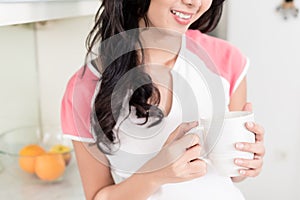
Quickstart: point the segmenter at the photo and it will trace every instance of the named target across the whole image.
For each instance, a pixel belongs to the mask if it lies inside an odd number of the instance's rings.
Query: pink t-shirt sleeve
[[[233,94],[238,87],[241,82],[246,75],[249,66],[248,59],[241,53],[239,49],[224,40],[217,38],[204,34],[197,30],[188,30],[186,34],[187,36],[200,45],[205,49],[208,55],[211,59],[215,65],[218,71],[219,75],[226,79],[230,86],[229,91],[229,97]],[[187,48],[197,54],[197,49],[191,45],[190,48],[187,43]]]
[[[81,76],[83,68],[82,67],[79,71],[72,76],[68,83],[62,100],[61,109],[61,124],[62,130],[66,137],[76,141],[87,142],[95,142],[94,137],[91,132],[91,125],[90,121],[93,96],[94,95],[97,82],[97,78],[87,67],[83,77]]]

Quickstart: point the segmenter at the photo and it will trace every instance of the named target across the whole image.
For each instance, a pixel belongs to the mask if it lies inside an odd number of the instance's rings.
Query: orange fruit
[[[21,169],[29,173],[34,173],[35,171],[35,163],[36,157],[45,153],[45,151],[43,148],[36,144],[30,144],[32,145],[28,145],[22,148],[19,152],[20,157],[19,158],[19,165]]]
[[[42,155],[37,157],[36,159],[35,166],[35,172],[38,177],[42,180],[48,181],[52,181],[57,179],[62,176],[66,168],[64,159],[62,155],[60,154],[50,153],[46,153]]]

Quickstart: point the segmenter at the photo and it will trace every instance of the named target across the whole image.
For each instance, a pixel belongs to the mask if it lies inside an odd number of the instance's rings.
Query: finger
[[[181,138],[173,142],[172,145],[177,148],[177,147],[186,150],[196,145],[200,145],[200,139],[198,135],[196,134],[188,134],[186,135],[185,135]]]
[[[247,122],[246,124],[246,128],[250,131],[254,133],[255,133],[256,137],[255,135],[256,141],[263,141],[264,137],[264,134],[265,132],[263,127],[253,122]]]
[[[189,169],[189,174],[197,174],[202,175],[202,176],[206,174],[207,170],[207,166],[205,162],[199,159],[197,159],[195,160],[191,162],[190,161],[188,167],[189,167],[188,171]]]
[[[254,153],[258,155],[259,156],[264,156],[265,152],[265,148],[263,144],[264,143],[258,142],[254,143],[250,143],[240,142],[242,143],[238,143],[235,145],[236,149],[240,150],[241,151]]]
[[[202,176],[206,175],[201,172],[198,173],[191,173],[188,175],[187,176],[184,180],[187,181],[202,177]]]
[[[252,110],[252,103],[248,102],[244,105],[243,110],[243,111],[247,111],[252,112],[253,108]]]
[[[191,129],[197,126],[198,126],[198,122],[196,121],[194,122],[188,122],[180,124],[169,136],[166,141],[164,145],[164,146],[171,143],[176,140],[177,140],[185,135],[185,133],[189,131]]]
[[[179,139],[180,138],[192,129],[198,126],[198,122],[196,121],[188,123],[182,123],[179,127],[179,133],[180,131],[179,135]],[[178,139],[178,137],[174,138],[177,139]]]
[[[239,170],[239,173],[242,175],[240,176],[249,177],[255,177],[259,175],[261,171],[261,168],[257,168],[259,169],[247,169],[249,170],[245,169]]]
[[[236,165],[244,167],[250,169],[250,168],[253,169],[257,169],[262,167],[263,165],[263,160],[261,159],[245,159],[237,158],[239,159],[235,159],[234,162]]]
[[[189,162],[195,160],[197,160],[200,156],[201,149],[200,145],[196,145],[192,147],[187,150],[186,151],[183,156],[182,158],[184,162]]]
[[[199,137],[195,134],[189,134],[185,135],[181,138],[165,146],[161,152],[162,153],[166,156],[165,160],[170,160],[168,161],[174,162],[178,159],[180,158],[186,153],[187,149],[189,149],[193,146],[197,145],[197,143],[199,147],[199,141],[200,141]],[[186,162],[188,161],[186,160],[185,160]]]

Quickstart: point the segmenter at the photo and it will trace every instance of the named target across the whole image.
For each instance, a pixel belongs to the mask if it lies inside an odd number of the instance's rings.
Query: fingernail
[[[240,174],[245,175],[246,173],[246,171],[244,170],[240,170]]]
[[[252,128],[254,126],[253,122],[247,122],[247,126],[250,128]]]
[[[238,159],[234,161],[236,162],[234,163],[238,164],[242,164],[243,162],[243,161]]]
[[[237,143],[236,146],[237,149],[243,149],[244,148],[244,144],[240,143]]]

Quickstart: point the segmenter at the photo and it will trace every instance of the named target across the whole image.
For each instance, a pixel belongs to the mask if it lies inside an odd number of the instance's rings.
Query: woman
[[[241,177],[222,177],[208,167],[199,157],[202,150],[199,137],[193,134],[185,135],[189,130],[197,126],[198,112],[203,116],[213,115],[210,108],[214,104],[209,98],[206,88],[198,85],[197,71],[191,71],[193,67],[188,67],[188,59],[196,58],[196,65],[204,62],[204,66],[213,65],[214,69],[210,68],[209,74],[217,75],[222,93],[225,97],[221,104],[226,104],[225,110],[251,110],[251,104],[246,104],[246,74],[248,61],[236,48],[226,42],[203,34],[214,29],[221,17],[223,0],[104,0],[96,16],[95,25],[88,37],[88,57],[95,54],[94,49],[98,49],[98,54],[72,77],[68,84],[62,104],[62,126],[64,134],[72,139],[85,193],[87,199],[211,199],[243,199],[242,193],[234,186],[231,181],[240,181],[249,176],[257,176],[261,170],[264,152],[263,137],[264,131],[259,125],[249,122],[247,128],[256,135],[256,144],[240,143],[236,144],[236,149],[254,153],[256,157],[252,160],[235,159],[236,164],[248,168],[240,171]],[[180,104],[176,98],[176,91],[183,94],[180,100],[184,101],[191,98],[185,92],[194,91],[195,102],[199,103],[196,115],[183,114],[193,112],[193,105],[188,112],[184,108],[180,114]]]

